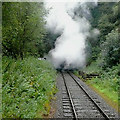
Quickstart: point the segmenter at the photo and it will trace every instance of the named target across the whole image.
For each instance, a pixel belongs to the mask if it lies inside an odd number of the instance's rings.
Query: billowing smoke
[[[95,6],[96,4],[96,0],[94,0],[94,4],[93,2],[88,3],[86,2],[50,2],[50,0],[48,1],[46,1],[45,4],[46,9],[49,9],[49,13],[46,18],[47,24],[46,26],[47,28],[48,29],[55,34],[61,34],[61,36],[56,39],[55,45],[55,49],[51,50],[49,53],[51,57],[52,61],[52,62],[56,68],[60,68],[64,63],[64,67],[65,69],[72,68],[80,68],[85,67],[86,63],[86,39],[90,36],[90,32],[91,26],[89,22],[89,19],[91,19],[90,11],[89,10],[89,6]],[[98,33],[97,30],[93,33],[97,34]]]

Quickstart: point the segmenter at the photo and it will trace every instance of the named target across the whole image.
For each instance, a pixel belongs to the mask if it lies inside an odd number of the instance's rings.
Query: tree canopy
[[[2,8],[3,13],[2,14],[3,18],[2,16],[3,24],[2,22],[3,30],[3,55],[11,56],[15,58],[19,58],[18,57],[22,58],[27,55],[36,55],[43,56],[45,52],[44,39],[44,38],[46,35],[45,22],[46,24],[44,17],[46,15],[46,11],[43,6],[43,4],[42,2],[38,3],[30,3],[28,2],[24,3],[20,2],[18,3],[3,3]]]
[[[101,62],[98,64],[102,64],[103,67],[111,67],[120,63],[120,40],[118,35],[119,29],[119,17],[118,8],[120,4],[120,3],[109,2],[107,3],[99,3],[97,7],[95,9],[91,9],[92,14],[93,18],[91,21],[92,27],[94,28],[98,28],[100,32],[99,38],[98,39],[96,43],[91,41],[93,41],[92,39],[90,42],[89,40],[92,51],[92,54],[91,61],[93,61],[97,59],[101,59]]]

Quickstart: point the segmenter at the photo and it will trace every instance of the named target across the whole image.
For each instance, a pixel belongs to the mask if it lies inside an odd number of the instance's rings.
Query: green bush
[[[116,65],[118,66],[114,66],[111,68],[107,68],[105,72],[105,70],[101,70],[101,75],[99,77],[95,77],[90,80],[86,81],[95,87],[100,91],[110,98],[112,100],[118,103],[119,103],[118,100],[119,89],[120,81],[120,64]]]
[[[2,98],[3,118],[29,118],[42,117],[43,114],[47,114],[49,112],[50,106],[49,107],[50,100],[55,92],[56,88],[55,87],[55,81],[56,73],[52,66],[51,66],[49,62],[40,60],[37,59],[32,57],[26,58],[23,60],[15,60],[11,58],[5,57],[3,57],[3,61],[2,63],[3,67],[2,72],[3,70],[2,94],[3,94]]]
[[[2,119],[2,64],[1,63],[3,62],[0,62],[0,119]],[[0,61],[2,59],[2,55],[0,53]]]
[[[114,30],[112,30],[111,33],[110,33],[106,36],[106,40],[101,46],[102,52],[102,56],[101,56],[104,61],[104,67],[112,67],[114,65],[118,64],[120,61],[120,53],[119,55],[120,51],[120,42],[118,34],[118,29]]]

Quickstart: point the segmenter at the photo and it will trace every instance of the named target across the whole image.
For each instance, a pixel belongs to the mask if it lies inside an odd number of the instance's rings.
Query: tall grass
[[[49,62],[42,60],[41,61],[33,57],[26,58],[23,60],[15,60],[11,58],[5,57],[3,57],[2,68],[3,75],[3,79],[2,86],[3,84],[2,91],[2,100],[3,118],[31,118],[42,117],[43,114],[48,114],[50,110],[50,101],[54,94],[56,90],[55,83],[56,76],[56,72],[50,64]]]

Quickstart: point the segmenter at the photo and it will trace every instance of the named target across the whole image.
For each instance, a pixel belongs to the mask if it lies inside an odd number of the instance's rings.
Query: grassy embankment
[[[118,101],[120,100],[120,96],[118,96],[120,80],[120,64],[117,66],[115,66],[111,68],[107,69],[107,71],[102,70],[100,67],[98,67],[96,62],[93,63],[89,66],[86,68],[85,67],[84,73],[89,75],[90,74],[99,74],[99,76],[90,78],[86,78],[86,80],[85,80],[88,85],[93,89],[101,96],[105,99],[108,104],[109,104],[118,111],[118,104],[120,107],[120,103]],[[77,75],[82,79],[80,75],[78,75],[78,72],[74,73]]]
[[[2,86],[3,84],[2,91],[2,102],[3,118],[40,118],[44,116],[45,115],[49,114],[50,110],[50,101],[53,97],[56,91],[55,82],[56,76],[56,72],[50,64],[49,62],[45,61],[41,61],[36,58],[32,57],[26,58],[23,60],[15,60],[7,57],[3,57],[2,67],[3,77]]]

